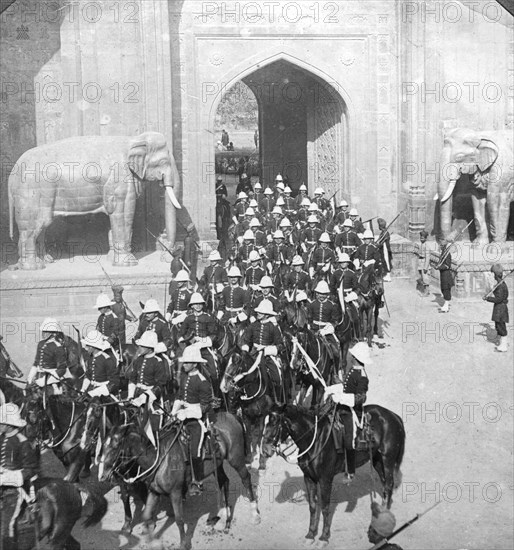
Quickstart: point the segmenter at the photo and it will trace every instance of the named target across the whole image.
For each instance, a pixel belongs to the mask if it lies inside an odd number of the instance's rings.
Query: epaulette
[[[207,380],[203,374],[198,371],[194,373],[191,374],[195,375],[199,377],[201,381],[207,381]]]
[[[104,351],[100,351],[99,355],[103,355],[103,356],[108,359],[111,357]]]
[[[17,432],[19,433],[16,433],[16,436],[20,442],[24,442],[28,440],[27,439],[21,432]]]

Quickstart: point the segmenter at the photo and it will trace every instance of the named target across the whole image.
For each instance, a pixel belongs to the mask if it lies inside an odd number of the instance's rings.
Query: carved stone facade
[[[141,0],[101,4],[100,12],[91,12],[92,3],[81,0],[72,3],[52,22],[25,17],[34,2],[18,0],[2,14],[2,70],[15,85],[2,91],[2,199],[6,199],[7,170],[27,148],[73,135],[136,134],[151,129],[167,135],[182,175],[183,221],[194,220],[201,241],[214,241],[214,159],[213,136],[215,113],[224,92],[239,80],[266,79],[278,67],[286,67],[304,94],[294,114],[304,113],[303,133],[290,133],[280,154],[268,148],[262,159],[264,184],[291,159],[298,165],[304,177],[311,191],[317,184],[351,201],[365,218],[378,215],[390,220],[396,212],[405,211],[395,227],[406,236],[413,236],[423,225],[430,231],[435,224],[434,200],[439,155],[445,129],[460,126],[487,129],[512,128],[514,116],[512,17],[498,5],[500,16],[455,2],[396,2],[376,0],[319,2],[225,2]],[[152,249],[156,243],[146,237],[145,226],[158,233],[162,227],[162,191],[154,190],[138,206],[135,233],[142,248]],[[286,96],[264,107],[287,118],[294,85],[274,77],[270,85]],[[48,95],[26,102],[14,87],[46,83]],[[2,242],[6,243],[7,200],[2,200]],[[51,99],[51,84],[67,96]],[[259,133],[268,143],[275,127]],[[302,153],[291,157],[287,144]],[[456,5],[460,11],[459,18],[452,16]]]

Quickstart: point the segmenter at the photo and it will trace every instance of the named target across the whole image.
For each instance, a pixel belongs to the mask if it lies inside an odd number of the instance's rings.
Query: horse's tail
[[[402,463],[405,449],[405,431],[402,419],[397,415],[395,415],[398,420],[401,427],[402,435],[399,443],[398,450],[395,462],[394,473],[394,481],[393,488],[396,489],[401,485],[402,481],[402,473],[400,468]]]
[[[81,485],[77,485],[77,488],[81,495],[85,496],[86,498],[83,508],[85,511],[83,525],[86,528],[94,525],[100,522],[107,512],[108,504],[106,499],[97,488],[89,487],[87,488]]]

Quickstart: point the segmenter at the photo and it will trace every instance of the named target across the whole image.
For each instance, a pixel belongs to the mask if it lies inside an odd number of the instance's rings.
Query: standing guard
[[[391,277],[390,273],[392,269],[392,254],[390,242],[390,235],[387,229],[387,222],[382,218],[378,218],[377,222],[379,227],[380,233],[377,239],[377,246],[379,249],[381,257],[381,263],[384,282],[391,282]]]
[[[505,281],[501,282],[503,275],[503,268],[501,264],[495,264],[491,267],[491,271],[494,275],[495,281],[500,284],[494,289],[494,296],[484,296],[483,299],[494,304],[493,308],[492,319],[495,323],[495,327],[499,340],[496,351],[501,352],[508,352],[507,335],[507,330],[506,326],[509,321],[508,300],[509,291]]]
[[[18,519],[23,509],[24,497],[31,493],[31,480],[37,476],[39,468],[38,458],[30,443],[21,431],[26,425],[26,421],[21,418],[20,411],[16,404],[8,402],[0,405],[0,549],[5,550],[17,550],[19,546],[17,527]]]
[[[100,294],[97,298],[94,308],[99,310],[100,314],[97,321],[96,328],[100,333],[104,335],[107,341],[117,353],[120,351],[120,334],[122,331],[121,320],[112,310],[111,306],[115,305],[115,302],[112,302],[106,294]]]
[[[219,251],[223,258],[226,258],[228,249],[230,245],[229,229],[231,225],[232,221],[231,208],[230,204],[222,195],[217,192],[216,195],[216,207],[215,211],[216,217],[216,228],[217,238],[219,241]]]
[[[218,176],[216,180],[216,184],[215,191],[216,195],[218,195],[222,197],[224,196],[225,198],[228,197],[228,194],[226,186],[223,182],[222,176]]]
[[[182,356],[179,360],[186,375],[181,377],[178,397],[173,404],[172,416],[183,423],[190,436],[190,450],[192,479],[189,489],[190,495],[197,495],[201,493],[203,488],[201,483],[204,477],[204,470],[201,452],[202,426],[199,422],[212,414],[212,389],[209,382],[198,370],[198,366],[205,363],[197,347],[191,346],[185,348]]]
[[[342,361],[340,345],[339,341],[335,335],[335,325],[339,322],[340,312],[338,306],[329,299],[330,290],[327,281],[320,281],[315,288],[315,300],[308,305],[308,317],[311,330],[322,337],[325,343],[335,365],[337,365],[340,371],[342,368]]]
[[[346,219],[342,225],[342,232],[336,235],[335,240],[335,248],[341,252],[346,253],[351,257],[356,251],[359,246],[361,246],[362,242],[355,231],[353,229],[353,224],[350,219]]]
[[[46,318],[42,323],[40,327],[42,338],[38,344],[34,363],[29,372],[27,383],[32,384],[33,382],[43,387],[51,386],[55,395],[62,393],[62,389],[59,383],[61,378],[65,375],[67,367],[67,357],[64,345],[64,336],[61,327],[55,319],[51,318]]]
[[[215,393],[219,386],[219,379],[214,354],[212,349],[217,330],[215,318],[204,311],[205,301],[201,295],[195,292],[192,296],[189,305],[192,310],[181,325],[179,343],[184,342],[188,345],[193,345],[200,349],[201,355],[206,361],[206,370],[204,373],[209,380]]]
[[[353,434],[354,416],[356,425],[363,425],[363,406],[365,402],[369,385],[369,380],[365,368],[366,364],[371,365],[372,361],[369,355],[369,349],[364,342],[359,342],[349,350],[353,358],[352,366],[342,382],[341,381],[327,388],[325,392],[325,400],[329,395],[337,405],[345,405],[349,408],[339,409],[343,424],[343,430],[334,428],[334,440],[337,452],[342,454],[346,453],[346,479],[349,483],[354,477],[356,466],[356,459],[355,440],[359,434]],[[357,449],[360,443],[357,442]]]
[[[448,313],[452,296],[451,294],[451,290],[454,285],[452,270],[452,257],[448,250],[448,244],[446,238],[441,238],[440,243],[440,259],[436,268],[440,271],[440,282],[441,292],[445,301],[439,311],[443,313]]]
[[[168,348],[171,342],[171,334],[167,323],[161,312],[160,306],[155,299],[148,299],[143,310],[143,315],[140,321],[134,340],[142,338],[143,334],[149,331],[156,332],[158,342],[164,342]]]
[[[430,295],[429,287],[430,283],[430,280],[428,272],[430,267],[430,257],[431,247],[427,241],[429,233],[424,230],[420,232],[420,243],[415,243],[414,253],[417,257],[417,269],[419,277],[417,281],[417,287],[422,297],[426,297]]]
[[[113,395],[119,391],[120,382],[114,358],[105,352],[110,347],[103,334],[97,330],[91,330],[81,342],[89,356],[81,390],[83,392],[87,391],[90,386],[92,386],[88,393],[91,397]]]
[[[177,274],[175,280],[178,286],[178,287],[170,297],[170,303],[168,304],[166,316],[166,321],[175,325],[181,323],[184,319],[192,293],[188,288],[189,278],[188,274],[184,269]]]

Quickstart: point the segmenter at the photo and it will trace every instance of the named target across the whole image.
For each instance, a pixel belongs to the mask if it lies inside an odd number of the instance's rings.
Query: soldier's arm
[[[30,443],[21,433],[18,437],[20,441],[19,448],[20,463],[22,466],[21,470],[24,482],[29,480],[39,472],[39,463],[37,455]]]
[[[109,357],[110,358],[105,360],[105,366],[109,382],[108,384],[108,388],[111,393],[115,392],[119,389],[120,381],[119,375],[113,358]]]
[[[209,382],[206,380],[201,382],[199,389],[199,395],[200,405],[202,413],[202,416],[206,414],[212,407],[212,399],[213,395],[212,388]]]
[[[67,366],[67,358],[65,349],[62,344],[56,347],[55,357],[56,361],[56,369],[58,376],[62,377],[65,374]]]

